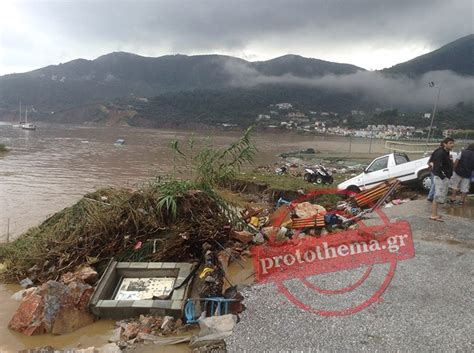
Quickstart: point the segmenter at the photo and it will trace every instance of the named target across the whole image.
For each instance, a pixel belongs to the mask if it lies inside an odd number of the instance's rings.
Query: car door
[[[364,189],[374,186],[382,181],[389,179],[390,175],[388,165],[389,160],[389,156],[386,156],[375,159],[364,171],[364,175],[363,182]]]

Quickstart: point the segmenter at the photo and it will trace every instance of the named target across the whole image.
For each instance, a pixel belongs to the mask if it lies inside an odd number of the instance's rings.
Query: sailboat
[[[36,130],[36,125],[35,125],[32,123],[28,123],[27,120],[27,115],[28,111],[26,108],[25,118],[25,122],[22,126],[21,124],[22,129],[27,130]]]
[[[19,124],[15,124],[11,126],[13,127],[18,128],[21,128],[23,126],[24,122],[22,122],[21,107],[21,100],[19,103]]]

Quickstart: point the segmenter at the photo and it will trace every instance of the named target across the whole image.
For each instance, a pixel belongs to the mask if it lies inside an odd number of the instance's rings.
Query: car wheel
[[[309,173],[305,173],[304,176],[304,180],[308,182],[311,182],[312,180],[312,175]]]
[[[317,185],[318,184],[322,184],[323,182],[323,178],[319,176],[318,176],[315,181]]]
[[[356,193],[359,193],[361,191],[360,188],[354,185],[352,185],[348,187],[347,186],[346,190]]]
[[[420,174],[419,178],[420,182],[420,187],[424,190],[428,192],[430,192],[429,191],[431,187],[431,173],[427,172],[423,172],[425,173]]]

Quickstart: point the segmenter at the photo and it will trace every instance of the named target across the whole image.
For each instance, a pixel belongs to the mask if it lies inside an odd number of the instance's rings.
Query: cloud
[[[456,104],[462,101],[467,102],[473,102],[474,82],[474,76],[462,76],[447,70],[429,72],[415,79],[404,76],[388,76],[379,72],[359,71],[353,74],[343,75],[327,75],[316,78],[300,78],[289,74],[281,76],[269,76],[263,75],[249,66],[233,61],[228,61],[225,66],[226,70],[232,76],[232,85],[249,87],[264,84],[287,84],[308,86],[335,92],[359,94],[368,97],[370,101],[375,102],[386,107],[391,106],[417,110],[432,108],[437,98],[439,85],[441,87],[438,108],[445,108]],[[438,87],[433,88],[427,86],[432,80]]]
[[[267,59],[291,52],[296,54],[333,61],[346,62],[368,68],[380,68],[407,60],[472,32],[472,2],[468,0],[357,0],[224,0],[65,0],[61,0],[15,1],[15,6],[0,4],[0,22],[14,12],[16,17],[16,26],[0,26],[0,31],[6,39],[21,30],[27,37],[37,40],[33,50],[43,50],[49,54],[49,64],[82,57],[91,59],[109,52],[119,50],[151,56],[179,53],[187,54],[216,53]],[[4,58],[9,56],[11,43],[4,43],[0,48]],[[31,61],[32,68],[37,68],[46,63],[36,61],[33,54]]]

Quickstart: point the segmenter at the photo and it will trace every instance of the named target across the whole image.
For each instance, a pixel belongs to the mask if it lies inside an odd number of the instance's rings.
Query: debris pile
[[[322,236],[348,229],[358,228],[357,222],[366,214],[382,206],[393,196],[400,186],[400,182],[396,180],[389,180],[358,194],[347,192],[341,192],[329,195],[321,194],[316,190],[290,202],[280,198],[273,211],[266,209],[248,207],[241,212],[242,217],[256,233],[254,240],[257,244],[270,239],[279,241],[307,235],[312,236]],[[402,203],[397,199],[393,199],[390,204]]]
[[[101,272],[112,257],[119,261],[195,261],[202,256],[202,244],[207,242],[217,249],[217,243],[223,244],[229,237],[231,226],[239,221],[227,205],[212,191],[191,190],[173,191],[173,196],[168,196],[170,192],[163,187],[151,185],[139,190],[117,189],[112,188],[102,189],[87,195],[74,205],[57,213],[42,223],[39,227],[31,229],[16,240],[0,248],[0,259],[6,267],[2,274],[6,281],[17,281],[28,276],[34,283],[43,283],[48,280],[58,280],[60,276],[85,263],[92,265]],[[167,184],[166,188],[180,187]]]

